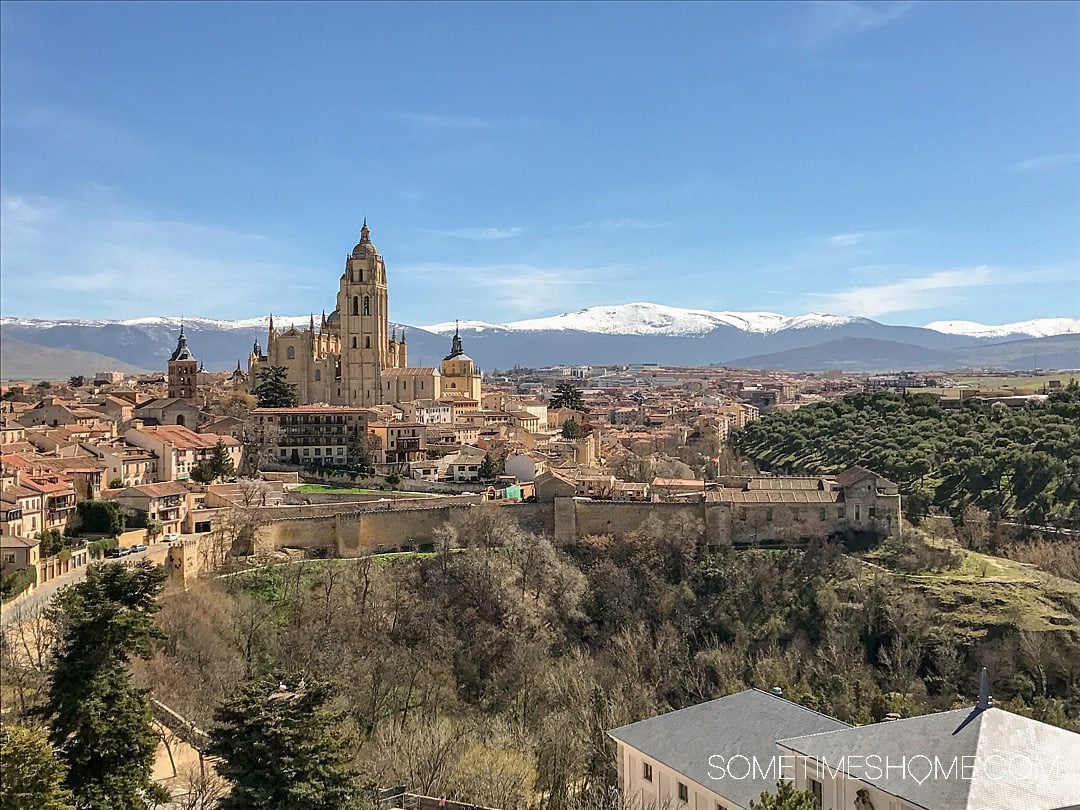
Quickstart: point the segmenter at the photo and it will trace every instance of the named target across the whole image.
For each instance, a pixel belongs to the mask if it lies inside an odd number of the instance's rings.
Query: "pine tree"
[[[294,407],[298,405],[297,385],[287,382],[287,370],[283,367],[266,367],[260,369],[255,373],[259,383],[250,391],[257,399],[259,407]]]
[[[586,407],[580,390],[571,383],[567,382],[562,382],[557,384],[555,390],[550,399],[548,405],[550,409],[568,408],[574,410],[587,413],[589,409]]]
[[[48,613],[61,634],[44,712],[51,722],[51,740],[69,770],[64,784],[72,790],[80,807],[143,810],[148,799],[161,798],[162,791],[150,778],[157,737],[152,727],[150,711],[145,692],[132,686],[127,663],[132,656],[148,656],[150,639],[164,635],[152,617],[166,576],[164,569],[146,560],[132,567],[119,564],[92,565],[84,582],[60,591]]]
[[[75,810],[74,800],[70,792],[62,787],[65,769],[52,750],[44,733],[34,729],[0,723],[0,810],[19,810],[23,808],[34,808],[38,810]]]
[[[222,759],[216,770],[233,785],[231,794],[220,802],[222,810],[254,810],[284,808],[295,810],[341,810],[365,806],[346,747],[340,740],[340,716],[326,708],[331,695],[326,684],[282,683],[259,681],[246,685],[237,697],[221,706],[216,712],[207,752]]]
[[[581,432],[580,427],[575,419],[571,418],[564,422],[561,434],[563,438],[572,439],[580,438]]]
[[[213,449],[211,457],[208,462],[209,470],[214,479],[229,478],[235,474],[235,465],[227,450],[223,440],[219,438]]]
[[[496,474],[496,466],[491,457],[490,453],[486,453],[484,458],[478,468],[478,476],[481,481],[490,481],[494,479]]]
[[[763,791],[757,800],[751,800],[751,810],[819,810],[820,805],[812,793],[797,789],[791,782],[778,782],[776,792]]]

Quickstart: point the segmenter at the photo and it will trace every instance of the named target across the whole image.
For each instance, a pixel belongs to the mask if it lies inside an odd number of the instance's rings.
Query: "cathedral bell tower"
[[[341,355],[340,383],[341,400],[351,405],[369,407],[382,403],[381,370],[394,365],[390,357],[388,327],[388,291],[384,261],[370,239],[370,232],[364,219],[360,240],[347,259],[345,269],[340,281],[337,305],[340,317]]]
[[[168,398],[196,399],[198,379],[197,381],[198,362],[189,349],[183,327],[181,326],[177,346],[168,362],[167,380],[168,388]]]

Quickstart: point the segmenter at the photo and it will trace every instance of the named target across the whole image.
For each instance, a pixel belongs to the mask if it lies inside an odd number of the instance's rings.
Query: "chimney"
[[[993,706],[987,667],[983,666],[981,670],[980,675],[980,687],[978,700],[976,705],[976,709],[983,710],[987,709]]]

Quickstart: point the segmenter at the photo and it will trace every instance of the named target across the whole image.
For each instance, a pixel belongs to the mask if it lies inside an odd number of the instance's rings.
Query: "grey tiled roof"
[[[994,707],[984,710],[962,709],[829,732],[778,740],[780,747],[827,762],[833,771],[841,761],[860,763],[859,757],[876,756],[878,765],[890,764],[899,766],[877,775],[868,768],[869,763],[844,767],[845,772],[915,805],[934,810],[1001,810],[1006,807],[1027,810],[1054,810],[1080,804],[1080,735]],[[961,763],[969,756],[968,778],[946,777],[953,762]]]
[[[750,689],[691,707],[644,720],[609,731],[610,736],[636,749],[646,756],[671,768],[696,783],[746,808],[764,791],[775,788],[776,778],[713,779],[709,761],[711,756],[756,758],[763,768],[781,753],[774,742],[781,737],[847,729],[847,724],[763,691]]]

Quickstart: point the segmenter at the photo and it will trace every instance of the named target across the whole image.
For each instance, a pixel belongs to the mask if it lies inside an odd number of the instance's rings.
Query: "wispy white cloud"
[[[580,308],[584,299],[598,303],[604,294],[611,294],[604,288],[619,288],[619,280],[634,269],[623,265],[587,266],[547,266],[524,263],[497,263],[478,265],[442,263],[419,263],[397,267],[397,272],[403,277],[442,279],[451,278],[476,291],[476,298],[484,302],[486,312],[504,313],[508,310],[515,315],[531,315]]]
[[[614,218],[586,222],[573,227],[582,230],[635,230],[639,231],[668,229],[676,224],[670,221],[639,219],[641,218]]]
[[[1013,171],[1037,171],[1075,164],[1080,162],[1080,152],[1067,152],[1039,156],[1019,161],[1010,167]]]
[[[839,38],[880,29],[900,19],[917,4],[912,0],[901,0],[897,2],[856,2],[852,0],[830,0],[805,4],[801,8],[802,18],[797,28],[796,37],[803,46],[810,47],[818,46]]]
[[[474,228],[446,229],[431,231],[436,234],[471,241],[487,241],[509,239],[523,234],[525,229],[521,227],[508,227],[504,228],[492,227],[476,227]]]
[[[827,243],[834,246],[843,247],[855,246],[864,243],[867,234],[856,232],[833,235],[827,238]]]
[[[268,237],[225,227],[167,219],[155,219],[126,209],[106,190],[94,189],[82,197],[65,199],[4,193],[0,195],[0,260],[4,269],[4,312],[30,316],[132,317],[173,302],[197,302],[201,314],[232,314],[240,301],[245,309],[265,303],[259,298],[267,288],[286,287],[309,272],[304,268],[279,263],[280,248]]]
[[[475,116],[464,116],[409,112],[394,113],[394,117],[415,129],[422,130],[455,130],[462,131],[495,130],[507,129],[531,125],[535,120],[527,117],[491,118]]]
[[[813,308],[833,314],[873,317],[895,312],[935,309],[952,302],[967,290],[1001,282],[993,268],[986,266],[975,267],[936,272],[925,276],[909,278],[883,285],[858,287],[836,293],[810,294]]]

